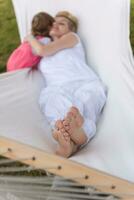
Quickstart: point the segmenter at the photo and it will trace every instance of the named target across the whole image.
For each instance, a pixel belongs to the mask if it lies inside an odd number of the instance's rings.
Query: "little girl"
[[[24,41],[17,49],[16,48],[10,56],[7,63],[7,71],[11,71],[25,68],[32,67],[36,67],[36,66],[39,62],[41,57],[35,54],[34,50],[31,47],[28,42]],[[32,23],[31,33],[35,36],[38,41],[44,44],[46,44],[49,42],[50,42],[49,32],[52,25],[54,21],[53,17],[48,14],[44,12],[38,12],[33,18]]]

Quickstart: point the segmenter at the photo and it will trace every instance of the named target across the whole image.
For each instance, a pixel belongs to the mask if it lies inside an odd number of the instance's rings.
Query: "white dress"
[[[58,119],[62,119],[65,117],[71,106],[76,106],[84,118],[84,122],[83,127],[88,137],[88,141],[93,137],[96,131],[96,123],[106,100],[106,96],[104,87],[98,76],[94,72],[86,63],[83,47],[78,36],[75,34],[79,41],[73,48],[65,49],[58,52],[51,56],[45,57],[40,60],[39,68],[43,75],[45,79],[46,83],[46,87],[42,91],[40,95],[39,103],[42,111],[47,118],[53,128],[55,123]]]

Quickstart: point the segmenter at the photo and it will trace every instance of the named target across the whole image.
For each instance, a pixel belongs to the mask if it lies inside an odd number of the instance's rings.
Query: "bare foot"
[[[66,117],[63,122],[63,124],[65,129],[69,134],[72,141],[74,141],[75,144],[80,145],[84,144],[87,140],[87,137],[82,127],[82,126],[84,122],[84,120],[78,109],[75,107],[71,107],[70,111],[68,112]]]
[[[58,140],[58,133],[60,129],[60,132],[64,133],[65,138],[67,136],[69,136],[69,133],[66,132],[64,127],[63,122],[62,120],[57,120],[55,124],[55,128],[52,133],[53,137],[57,142]]]
[[[75,145],[73,141],[72,142],[69,135],[65,130],[65,129],[61,131],[61,130],[62,129],[58,130],[56,134],[57,134],[58,147],[56,151],[56,154],[61,156],[64,157],[68,158],[70,156],[75,152],[77,151],[77,145]]]

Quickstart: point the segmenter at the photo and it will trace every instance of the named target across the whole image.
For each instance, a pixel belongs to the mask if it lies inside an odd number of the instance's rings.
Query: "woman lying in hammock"
[[[44,114],[47,118],[51,125],[53,130],[53,136],[57,143],[57,147],[56,154],[65,157],[69,157],[75,152],[90,141],[95,134],[96,130],[96,123],[99,117],[106,100],[106,96],[104,87],[98,76],[94,73],[92,69],[86,64],[84,51],[79,37],[76,33],[77,29],[78,22],[76,18],[68,12],[64,11],[57,13],[51,30],[50,31],[50,35],[53,39],[53,41],[46,45],[41,44],[32,36],[28,36],[27,39],[38,55],[43,56],[43,57],[39,65],[39,68],[43,75],[45,79],[46,83],[46,87],[42,90],[39,101],[41,109]]]

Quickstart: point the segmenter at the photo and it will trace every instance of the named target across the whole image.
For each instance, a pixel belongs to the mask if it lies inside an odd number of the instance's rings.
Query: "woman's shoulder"
[[[63,40],[70,42],[70,41],[76,45],[76,44],[80,43],[80,39],[77,33],[73,32],[70,32],[61,37],[65,39]]]
[[[78,41],[79,42],[80,42],[80,38],[78,34],[74,32],[69,33],[72,34]]]

